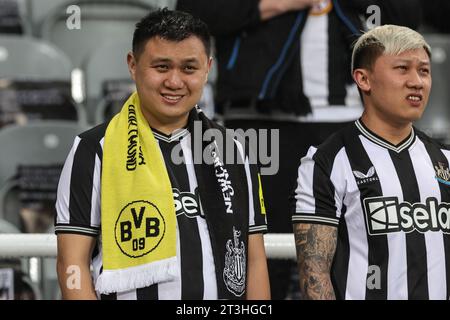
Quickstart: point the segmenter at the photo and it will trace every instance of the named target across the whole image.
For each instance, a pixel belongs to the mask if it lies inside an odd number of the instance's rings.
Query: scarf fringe
[[[96,282],[96,290],[101,294],[107,294],[115,292],[121,292],[147,287],[153,284],[170,281],[174,280],[179,277],[179,269],[177,259],[175,256],[167,259],[152,262],[134,267],[130,267],[125,269],[109,270],[104,270],[99,276]]]

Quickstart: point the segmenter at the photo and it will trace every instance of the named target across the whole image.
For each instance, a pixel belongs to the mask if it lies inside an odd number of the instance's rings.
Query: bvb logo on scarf
[[[121,211],[115,225],[115,236],[116,242],[122,252],[129,257],[136,258],[144,256],[154,250],[159,244],[164,237],[165,229],[165,221],[158,208],[150,202],[142,200],[132,202],[125,206]]]

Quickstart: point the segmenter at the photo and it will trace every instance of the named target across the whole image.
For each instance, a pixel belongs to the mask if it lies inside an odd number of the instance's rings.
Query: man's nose
[[[167,77],[165,81],[165,86],[169,88],[174,90],[182,88],[184,85],[183,79],[178,70],[171,70],[167,75]]]
[[[419,72],[420,71],[413,70],[410,74],[408,79],[407,86],[411,88],[419,89],[423,88],[424,84],[424,80],[422,76]]]

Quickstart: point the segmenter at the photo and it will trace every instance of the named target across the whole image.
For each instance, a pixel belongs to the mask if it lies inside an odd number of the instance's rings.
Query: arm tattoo
[[[336,248],[337,240],[337,227],[314,224],[294,224],[295,240],[300,279],[300,290],[304,299],[319,299],[326,300],[335,299],[335,295],[330,276],[330,270]]]

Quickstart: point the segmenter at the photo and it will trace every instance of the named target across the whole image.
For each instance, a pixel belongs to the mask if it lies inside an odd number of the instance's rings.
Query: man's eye
[[[419,71],[421,71],[421,73],[425,74],[429,74],[430,72],[430,70],[426,68],[423,68]]]
[[[407,66],[398,66],[395,68],[402,70],[407,70]]]
[[[184,69],[188,72],[192,72],[196,70],[197,70],[197,68],[192,66],[185,66],[185,67]]]
[[[168,66],[166,65],[157,65],[154,67],[158,70],[159,70],[163,71],[168,70]]]

